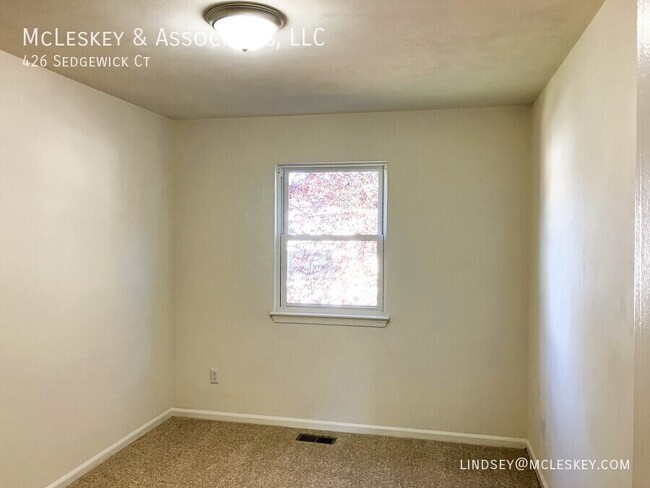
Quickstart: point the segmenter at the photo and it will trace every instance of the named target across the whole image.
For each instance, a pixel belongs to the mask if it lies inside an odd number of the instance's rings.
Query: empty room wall
[[[21,66],[21,60],[0,51],[0,287],[0,438],[0,487],[43,488],[170,407],[171,324],[169,317],[169,185],[170,123],[163,118],[45,70]]]
[[[518,437],[526,436],[527,284],[530,112],[528,107],[195,121],[175,122],[175,367],[175,407]],[[387,294],[391,321],[386,329],[274,324],[269,316],[273,303],[274,224],[274,165],[280,162],[387,160],[388,168]],[[221,368],[221,385],[209,385],[210,367]]]
[[[531,236],[535,247],[532,295],[529,437],[538,457],[549,459],[632,459],[634,395],[634,209],[636,154],[636,2],[632,0],[608,0],[548,85],[534,107],[535,158],[537,163],[535,193],[537,197],[534,231]],[[632,471],[547,471],[546,476],[553,488],[607,487],[620,488],[631,486]]]

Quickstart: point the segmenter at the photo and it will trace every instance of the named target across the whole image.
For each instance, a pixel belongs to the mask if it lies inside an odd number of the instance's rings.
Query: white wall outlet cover
[[[215,368],[211,368],[213,369],[210,369],[210,383],[213,384],[218,384],[219,382],[219,370]]]

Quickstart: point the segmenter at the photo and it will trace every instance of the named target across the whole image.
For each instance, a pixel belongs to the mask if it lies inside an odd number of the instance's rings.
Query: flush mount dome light
[[[263,4],[244,2],[227,2],[214,5],[205,12],[205,19],[217,32],[225,43],[232,48],[246,52],[257,49],[267,44],[275,33],[283,27],[286,22],[286,17],[279,10]]]

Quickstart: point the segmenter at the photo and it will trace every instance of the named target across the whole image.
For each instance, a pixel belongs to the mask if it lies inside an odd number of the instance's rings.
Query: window
[[[384,277],[384,239],[385,235],[386,163],[339,163],[327,164],[285,165],[277,167],[276,180],[276,265],[275,310],[271,315],[277,323],[321,323],[339,325],[385,326],[389,318],[385,316]]]

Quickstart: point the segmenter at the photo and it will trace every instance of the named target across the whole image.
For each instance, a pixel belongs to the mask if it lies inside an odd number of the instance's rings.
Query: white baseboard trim
[[[232,422],[328,431],[378,435],[407,438],[489,446],[526,449],[531,459],[537,459],[529,442],[525,439],[477,434],[471,434],[419,429],[328,421],[225,412],[176,408],[170,408],[116,442],[49,485],[45,488],[65,488],[118,452],[162,423],[172,416]],[[550,488],[540,471],[536,473],[543,488]]]
[[[546,480],[542,471],[538,469],[535,470],[539,482],[542,488],[549,488],[549,484]],[[528,453],[530,459],[534,461],[539,461],[532,447],[531,443],[527,439],[526,444],[526,449]]]
[[[479,445],[525,449],[529,443],[525,439],[475,434],[470,434],[408,428],[383,426],[316,420],[223,412],[177,408],[171,408],[172,416],[234,422],[328,431],[368,434],[397,437]]]
[[[88,460],[49,485],[45,488],[63,488],[68,486],[99,465],[107,459],[150,431],[172,416],[172,409],[169,409],[159,415],[130,433]]]

